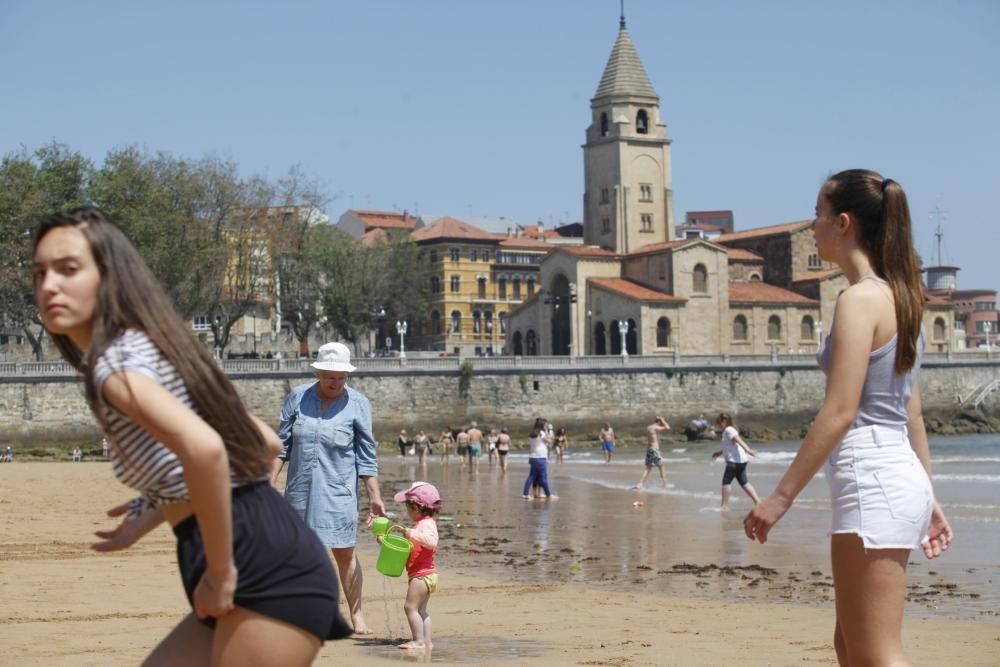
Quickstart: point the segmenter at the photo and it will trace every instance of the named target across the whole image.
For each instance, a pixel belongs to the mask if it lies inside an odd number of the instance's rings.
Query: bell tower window
[[[601,134],[600,136],[604,137],[608,136],[609,132],[609,128],[608,119],[607,113],[602,112],[600,118]]]
[[[638,134],[648,134],[648,116],[645,109],[640,109],[636,116],[636,130]]]

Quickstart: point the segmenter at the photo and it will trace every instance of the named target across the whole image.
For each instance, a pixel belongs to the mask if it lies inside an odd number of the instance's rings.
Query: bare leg
[[[419,610],[420,615],[423,621],[423,635],[425,648],[429,651],[433,648],[431,626],[431,618],[427,609],[429,601],[430,593],[423,600]]]
[[[650,473],[651,467],[647,466],[644,471],[636,487],[638,489],[642,489],[644,485],[646,479],[649,473]]]
[[[657,466],[658,468],[660,477],[664,487],[668,486],[667,485],[667,482],[665,478],[665,475],[662,464]]]
[[[249,610],[237,607],[235,610],[218,620],[212,650],[212,665],[224,666],[261,665],[306,667],[313,664],[322,644],[319,638],[298,627]]]
[[[729,511],[729,501],[731,497],[731,487],[728,485],[722,487],[722,494],[721,511]]]
[[[187,615],[153,650],[143,663],[143,667],[169,667],[173,665],[182,665],[194,667],[211,665],[212,655],[213,630],[199,622],[193,612]]]
[[[361,608],[362,603],[363,574],[353,546],[344,548],[333,548],[332,552],[338,568],[342,589],[348,604],[354,629],[354,634],[365,635],[372,633],[364,620]]]
[[[831,550],[836,601],[837,623],[834,642],[841,665],[910,665],[903,654],[901,633],[906,587],[905,569],[909,553],[908,549],[889,549],[865,550],[861,538],[852,534],[836,534],[831,537]]]
[[[760,499],[753,486],[748,483],[742,488],[751,499],[755,505],[759,503]]]
[[[406,599],[404,605],[404,610],[411,632],[412,640],[399,646],[402,650],[421,649],[425,647],[424,620],[420,610],[426,611],[426,604],[430,594],[424,581],[420,579],[415,579],[409,582]]]

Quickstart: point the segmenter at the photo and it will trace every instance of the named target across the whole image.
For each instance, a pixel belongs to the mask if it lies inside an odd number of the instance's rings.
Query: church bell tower
[[[660,113],[659,98],[651,84],[630,37],[622,15],[616,41],[595,94],[591,101],[592,122],[587,131],[584,146],[584,242],[624,254],[635,251],[644,246],[673,239],[675,226],[672,189],[670,142]]]

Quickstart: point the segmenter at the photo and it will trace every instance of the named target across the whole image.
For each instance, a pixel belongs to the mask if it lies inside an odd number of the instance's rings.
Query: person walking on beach
[[[599,434],[599,440],[601,444],[601,448],[605,458],[605,463],[610,463],[615,446],[616,439],[614,431],[610,423],[605,422],[602,427]]]
[[[840,665],[907,664],[902,647],[902,625],[906,588],[906,568],[911,549],[922,548],[927,558],[937,557],[949,547],[954,535],[933,493],[929,449],[922,414],[918,378],[924,343],[921,325],[925,301],[919,261],[912,243],[911,221],[905,192],[899,183],[868,170],[847,170],[829,177],[818,193],[813,231],[820,259],[837,263],[851,285],[837,299],[833,326],[817,357],[827,377],[826,397],[797,454],[775,490],[750,511],[743,522],[746,536],[765,544],[770,532],[821,466],[826,468],[833,512],[831,540],[836,616],[834,644]]]
[[[468,460],[470,467],[478,471],[481,457],[484,435],[478,427],[477,422],[472,421],[467,433],[469,439],[468,446]]]
[[[723,456],[726,464],[722,485],[721,511],[728,512],[731,493],[731,483],[735,478],[756,506],[760,500],[754,488],[748,481],[746,471],[750,456],[756,457],[757,453],[747,445],[735,427],[731,416],[725,413],[719,413],[717,423],[722,432],[722,449],[712,454],[713,459]]]
[[[457,453],[460,460],[460,464],[464,467],[469,450],[470,437],[467,431],[464,427],[456,436],[457,446]]]
[[[324,640],[349,635],[350,628],[339,615],[336,575],[321,543],[268,482],[268,470],[281,445],[274,431],[249,413],[225,373],[191,331],[190,323],[174,311],[169,298],[124,233],[96,208],[85,207],[52,216],[39,227],[34,240],[32,276],[35,299],[45,327],[64,359],[83,374],[87,403],[111,443],[112,470],[123,483],[140,491],[140,497],[108,511],[110,517],[124,517],[115,529],[97,531],[96,551],[109,552],[128,548],[166,520],[176,536],[180,575],[192,611],[154,648],[144,665],[206,664],[311,665]]]
[[[410,445],[406,430],[402,429],[396,439],[396,444],[399,450],[399,458],[405,458],[408,449]]]
[[[547,500],[558,498],[551,493],[548,483],[547,471],[549,438],[545,433],[546,424],[544,419],[537,418],[530,434],[529,445],[529,474],[525,482],[522,497],[527,500],[533,497],[533,486],[538,485],[544,492]]]
[[[289,394],[281,410],[278,435],[283,445],[283,450],[273,468],[273,480],[277,479],[282,461],[289,461],[284,497],[295,511],[316,533],[323,544],[330,549],[337,566],[350,612],[355,634],[372,634],[362,614],[363,572],[355,551],[359,513],[359,480],[365,485],[370,505],[366,520],[385,514],[378,479],[377,443],[372,433],[372,414],[370,400],[357,390],[348,386],[348,375],[356,369],[351,363],[350,350],[344,343],[332,342],[320,346],[316,360],[310,365],[317,381],[296,386]]]
[[[564,428],[560,428],[556,433],[554,441],[554,446],[556,458],[556,463],[562,463],[564,455],[568,448],[569,442]]]
[[[668,486],[663,469],[662,460],[659,444],[658,435],[660,431],[669,430],[670,426],[662,416],[656,416],[650,425],[646,427],[647,443],[647,447],[645,459],[645,469],[636,487],[639,490],[643,489],[645,481],[653,466],[657,468],[664,487]]]
[[[487,437],[487,448],[489,465],[492,467],[496,456],[497,447],[498,433],[495,428],[491,428]]]
[[[106,437],[102,439],[101,445],[102,453],[102,457],[106,459],[109,457],[110,451],[110,443]]]
[[[8,445],[5,449],[2,455],[0,455],[0,462],[12,462],[13,456],[13,451],[12,447]]]
[[[497,451],[501,473],[506,475],[507,469],[507,459],[511,445],[511,439],[506,427],[502,427],[500,433],[497,438]]]
[[[421,466],[426,465],[427,460],[427,456],[430,450],[430,442],[428,437],[423,430],[419,430],[414,440],[414,445],[418,458],[418,462]]]
[[[449,425],[441,432],[439,440],[441,447],[441,463],[448,463],[448,459],[452,447],[454,443],[454,439],[451,427]]]
[[[438,589],[438,573],[436,569],[435,556],[439,538],[436,519],[441,507],[441,498],[437,488],[428,483],[419,481],[413,483],[410,488],[394,495],[395,502],[405,502],[408,516],[414,523],[413,528],[403,528],[404,536],[414,545],[406,566],[409,579],[404,610],[411,632],[411,641],[398,646],[404,650],[432,649],[431,618],[428,611],[429,598]]]

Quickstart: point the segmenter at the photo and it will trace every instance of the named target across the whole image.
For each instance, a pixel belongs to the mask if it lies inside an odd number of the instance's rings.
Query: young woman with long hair
[[[838,264],[850,285],[838,298],[833,326],[819,353],[819,362],[827,377],[825,401],[792,463],[773,493],[753,508],[744,520],[745,535],[762,543],[815,473],[825,464],[833,511],[831,551],[836,602],[835,648],[840,665],[905,664],[901,636],[907,560],[912,549],[921,547],[928,558],[939,556],[952,541],[953,533],[933,494],[929,451],[921,410],[918,376],[924,343],[921,328],[925,297],[911,235],[911,224],[906,195],[899,184],[870,170],[847,170],[829,177],[819,192],[813,229],[820,258]]]
[[[182,319],[138,253],[120,229],[95,208],[87,207],[52,216],[36,232],[32,273],[36,301],[44,323],[64,358],[83,374],[87,401],[111,444],[112,469],[119,480],[140,492],[140,498],[109,511],[109,516],[125,516],[117,528],[99,532],[98,552],[125,549],[166,520],[176,535],[181,578],[193,611],[162,640],[146,661],[146,665],[221,664],[306,665],[312,663],[324,639],[347,635],[351,631],[339,614],[337,580],[323,546],[269,483],[269,465],[282,447],[275,433],[246,410],[232,384]]]

